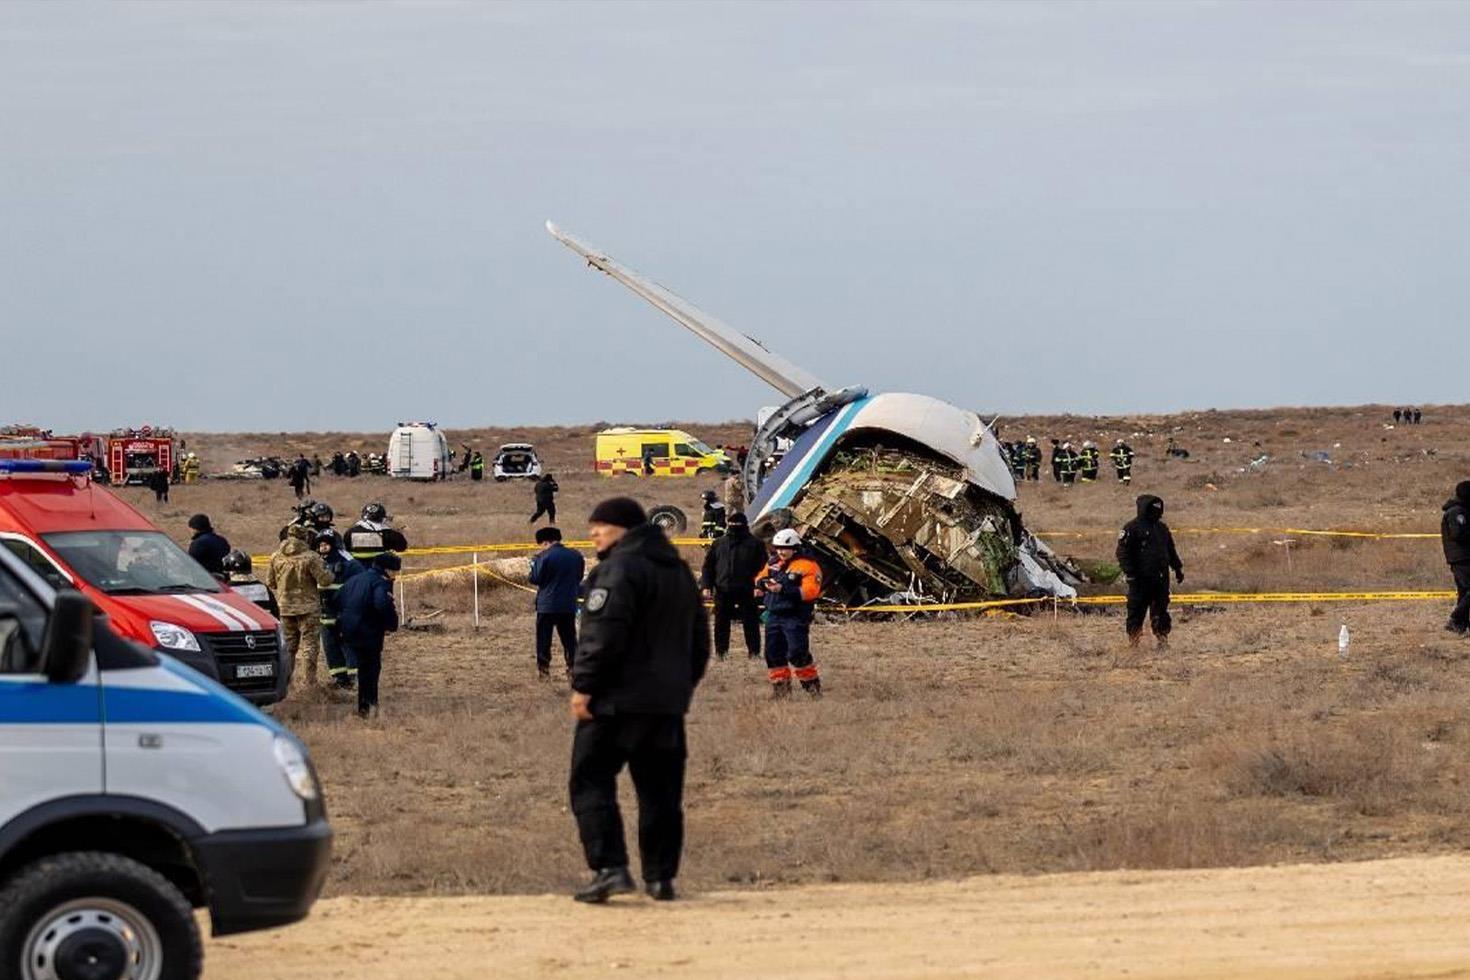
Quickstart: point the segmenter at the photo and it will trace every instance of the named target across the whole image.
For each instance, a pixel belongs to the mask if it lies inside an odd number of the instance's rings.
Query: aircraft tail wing
[[[618,262],[599,249],[563,231],[549,220],[545,226],[552,236],[586,259],[591,266],[607,274],[766,382],[789,399],[815,389],[830,390],[819,379],[768,350],[758,342],[684,300],[670,291]]]

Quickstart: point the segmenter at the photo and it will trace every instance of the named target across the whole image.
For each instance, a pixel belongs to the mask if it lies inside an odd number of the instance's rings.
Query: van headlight
[[[320,793],[316,778],[300,746],[292,739],[278,734],[274,739],[274,752],[277,763],[284,777],[294,793],[304,801],[311,801],[317,799]]]
[[[162,649],[200,652],[201,648],[197,639],[192,632],[176,624],[160,621],[152,621],[149,625],[157,643]]]

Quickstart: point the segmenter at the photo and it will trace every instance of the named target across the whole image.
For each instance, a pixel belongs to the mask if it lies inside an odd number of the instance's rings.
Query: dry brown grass
[[[1443,607],[1408,603],[1179,610],[1173,651],[1126,650],[1117,612],[922,623],[826,624],[815,634],[830,697],[819,703],[768,704],[760,666],[741,659],[713,666],[691,716],[689,884],[942,878],[976,872],[1203,866],[1359,858],[1470,847],[1465,792],[1470,776],[1470,733],[1462,708],[1470,698],[1470,646],[1442,632]],[[470,628],[467,579],[410,583],[409,612],[444,609],[445,635],[402,634],[389,644],[383,723],[363,727],[328,705],[285,705],[279,712],[308,742],[326,782],[339,840],[330,889],[336,893],[534,892],[561,888],[582,874],[564,787],[570,739],[563,686],[533,681],[528,596],[485,582],[482,630]],[[1060,539],[1064,551],[1105,560],[1138,492],[1162,493],[1175,527],[1234,526],[1434,529],[1442,500],[1464,472],[1467,428],[1434,411],[1420,429],[1382,430],[1380,410],[1207,414],[1177,419],[1023,421],[1004,432],[1107,440],[1124,432],[1141,452],[1135,486],[1023,487],[1021,504],[1032,527],[1095,532],[1085,539]],[[1444,588],[1446,577],[1436,542],[1295,541],[1288,568],[1283,534],[1179,536],[1192,589]],[[317,494],[348,514],[369,499],[384,499],[422,545],[524,539],[530,510],[526,485],[456,482],[433,486],[325,479]],[[571,531],[595,500],[613,490],[693,507],[705,482],[603,480],[589,473],[590,427],[471,434],[485,448],[519,435],[538,443],[565,489],[561,502]],[[200,508],[251,551],[269,550],[291,500],[284,485],[210,484],[180,489],[159,516],[175,531]],[[376,445],[382,439],[330,435],[191,438],[211,464],[270,449]],[[1263,472],[1241,472],[1257,439],[1279,460]],[[1341,621],[1354,629],[1351,661],[1338,664],[1334,641]],[[712,442],[744,439],[739,427],[687,426]],[[1163,440],[1174,428],[1193,460],[1164,461]],[[1340,444],[1332,467],[1300,459],[1299,452]],[[413,559],[415,569],[462,562],[458,558]]]

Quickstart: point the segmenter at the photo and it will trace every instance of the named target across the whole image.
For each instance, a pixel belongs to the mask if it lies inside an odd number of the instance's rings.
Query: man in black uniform
[[[541,516],[546,515],[550,524],[554,526],[556,522],[556,512],[555,495],[560,489],[552,474],[548,472],[536,479],[533,484],[533,495],[536,508],[528,523],[535,523]]]
[[[1051,439],[1050,463],[1054,481],[1061,484],[1063,477],[1063,463],[1066,453],[1058,439]]]
[[[664,532],[649,523],[641,505],[627,497],[600,502],[589,517],[589,531],[600,561],[587,578],[581,637],[571,676],[571,709],[576,721],[569,782],[571,804],[593,880],[574,894],[577,901],[597,903],[634,890],[616,794],[617,774],[628,764],[638,799],[641,869],[647,893],[656,900],[672,901],[683,843],[682,795],[687,751],[683,719],[709,659],[708,626],[699,592],[690,570]]]
[[[1134,449],[1119,437],[1110,453],[1115,469],[1118,481],[1124,483],[1131,483],[1131,473],[1134,457]]]
[[[1470,631],[1470,481],[1463,481],[1457,485],[1454,498],[1444,503],[1441,530],[1442,543],[1446,560],[1452,572],[1457,592],[1457,602],[1446,625],[1447,630],[1463,635]]]
[[[732,618],[741,623],[749,658],[759,657],[761,653],[761,602],[754,597],[751,583],[766,564],[767,554],[763,543],[749,532],[747,516],[740,511],[728,517],[726,532],[708,551],[702,569],[701,584],[705,598],[715,603],[714,630],[714,648],[717,658],[724,660],[729,650]]]
[[[1168,611],[1170,593],[1169,570],[1173,570],[1177,582],[1182,583],[1185,578],[1169,527],[1161,520],[1165,503],[1157,496],[1143,495],[1137,498],[1137,518],[1125,525],[1120,534],[1116,552],[1117,561],[1128,583],[1126,629],[1131,647],[1138,645],[1146,613],[1159,648],[1166,648],[1172,623]]]
[[[385,505],[374,501],[364,506],[360,520],[349,528],[344,538],[344,546],[349,555],[365,567],[370,566],[378,556],[387,552],[402,552],[408,549],[407,539],[401,531],[393,527]]]

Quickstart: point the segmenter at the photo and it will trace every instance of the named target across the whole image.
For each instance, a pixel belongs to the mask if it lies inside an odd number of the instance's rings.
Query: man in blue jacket
[[[369,568],[347,580],[338,592],[338,621],[342,639],[349,657],[355,659],[358,670],[358,715],[365,719],[378,714],[379,684],[385,635],[398,629],[398,614],[393,600],[392,581],[401,568],[401,559],[391,551],[376,556]]]
[[[585,560],[581,553],[563,546],[561,531],[553,525],[536,530],[535,539],[541,552],[533,559],[529,579],[530,583],[538,587],[535,601],[536,623],[536,661],[539,679],[549,679],[553,630],[560,636],[567,671],[571,670],[576,652],[576,619],[578,596],[585,569]]]

